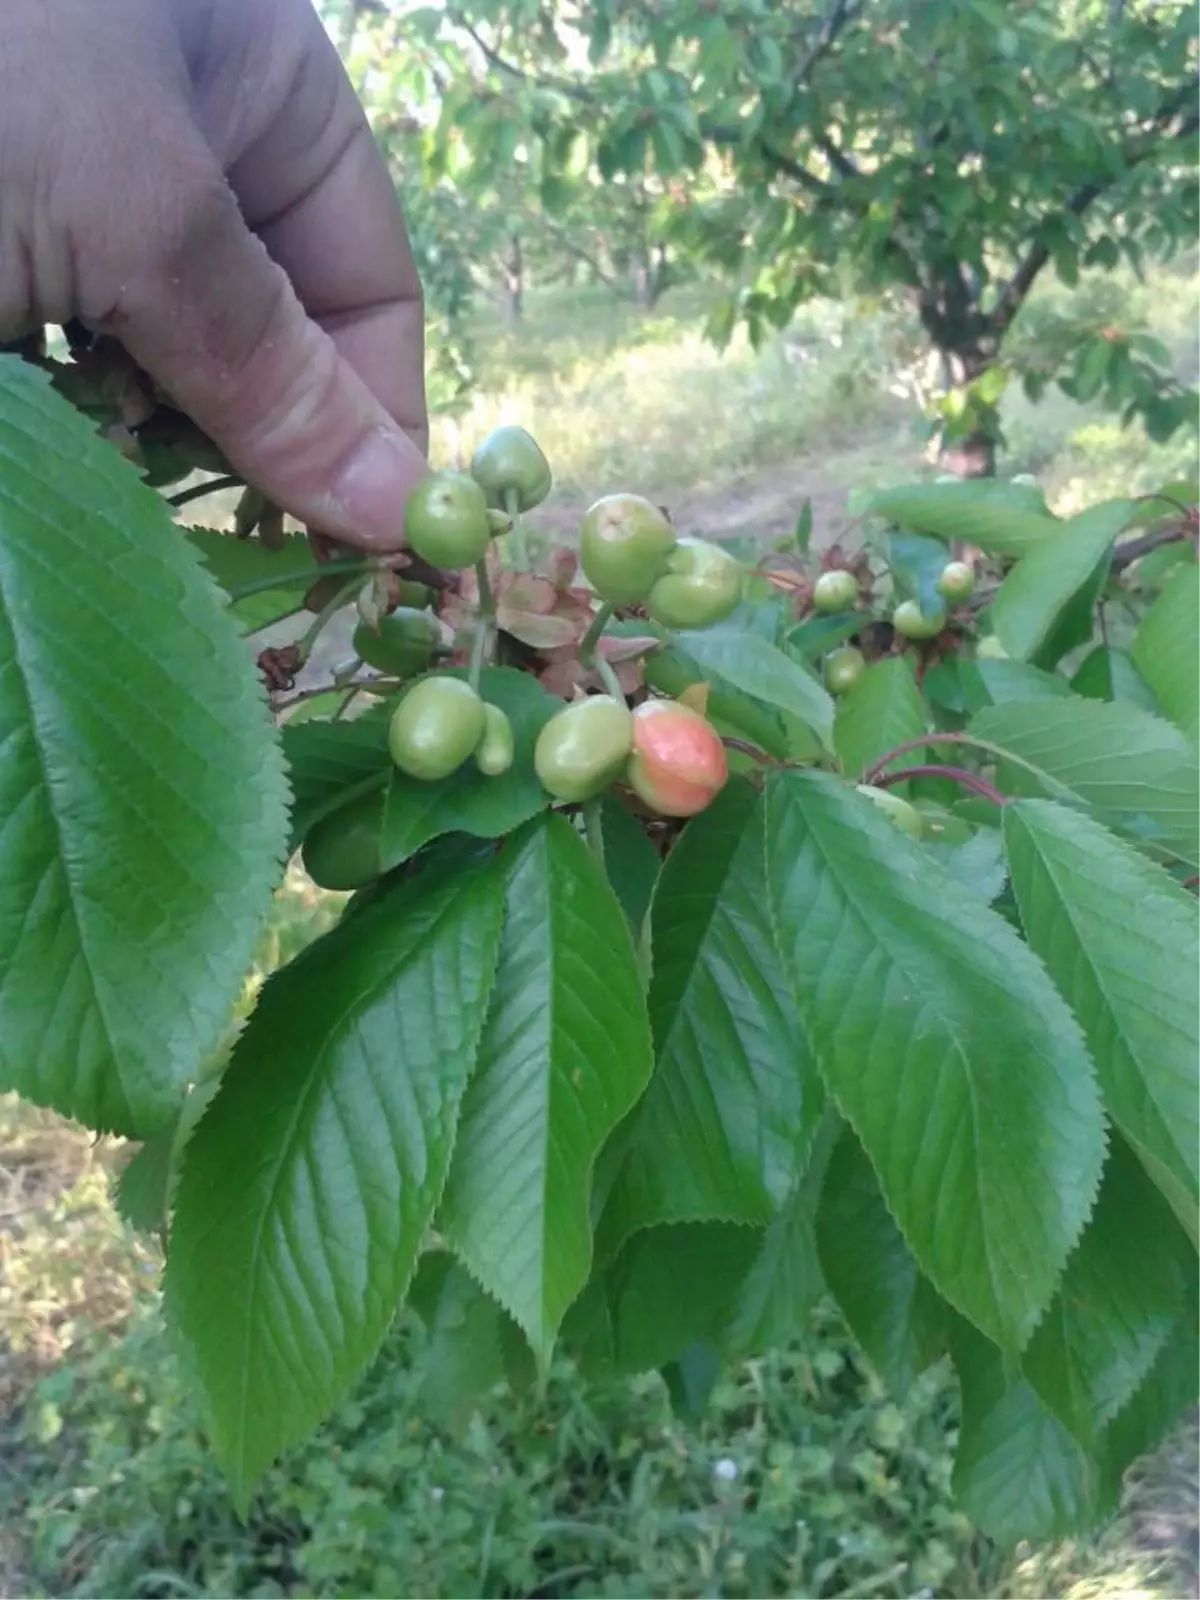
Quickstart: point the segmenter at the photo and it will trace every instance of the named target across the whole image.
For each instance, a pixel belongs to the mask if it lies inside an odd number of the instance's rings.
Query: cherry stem
[[[364,575],[373,570],[373,564],[359,558],[346,559],[319,564],[312,564],[276,574],[272,574],[231,587],[226,591],[232,603],[265,592],[299,583],[310,585],[322,577],[353,573]]]
[[[519,492],[511,488],[505,491],[505,509],[510,519],[511,524],[508,537],[510,541],[509,547],[513,566],[520,571],[527,571],[528,561],[524,533],[521,521]]]
[[[343,718],[360,692],[358,686],[351,686],[333,712],[331,720],[337,721]]]
[[[485,559],[475,564],[479,598],[479,608],[472,643],[468,675],[470,687],[478,691],[485,657],[495,622],[495,606]]]
[[[243,480],[236,476],[226,475],[210,479],[198,485],[193,486],[167,498],[166,503],[174,508],[178,508],[203,497],[230,489],[244,487]]]
[[[299,662],[301,666],[307,663],[317,639],[332,619],[347,603],[360,586],[360,577],[356,576],[340,587],[318,613],[298,644]]]
[[[723,736],[721,742],[727,748],[746,755],[763,767],[774,767],[779,765],[778,760],[751,743],[735,737]]]
[[[898,745],[881,755],[861,776],[860,781],[867,786],[873,784],[895,759],[900,756],[938,744],[956,744],[983,751],[997,760],[1007,762],[1026,770],[1047,788],[1076,803],[1078,798],[1068,787],[1037,766],[1003,747],[967,733],[950,731],[942,732],[933,731]]]
[[[942,764],[921,764],[876,776],[869,786],[885,789],[917,777],[933,777],[947,779],[1001,807],[1008,803],[1008,799],[986,780],[979,775],[964,769]]]
[[[613,614],[614,606],[606,601],[596,612],[580,644],[579,650],[580,660],[585,669],[594,670],[600,678],[606,691],[616,700],[624,700],[625,696],[617,674],[598,648],[600,639]]]

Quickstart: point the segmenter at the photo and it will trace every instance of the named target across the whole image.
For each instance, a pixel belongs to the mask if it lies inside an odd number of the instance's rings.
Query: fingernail
[[[428,470],[418,447],[397,429],[376,429],[369,433],[335,479],[330,495],[338,519],[350,538],[386,549],[399,548],[403,542],[403,510],[411,486]]]

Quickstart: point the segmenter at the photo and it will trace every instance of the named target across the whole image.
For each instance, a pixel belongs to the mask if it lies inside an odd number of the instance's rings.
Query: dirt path
[[[769,464],[734,482],[711,488],[680,492],[660,491],[659,496],[682,531],[716,539],[753,537],[766,544],[791,531],[806,498],[812,502],[815,548],[831,545],[851,519],[846,501],[853,488],[897,481],[920,470],[920,456],[908,432],[891,430],[861,439],[852,446],[832,448],[828,454],[803,456],[790,462]],[[529,523],[557,539],[571,537],[588,502],[588,497],[562,494],[530,516]]]

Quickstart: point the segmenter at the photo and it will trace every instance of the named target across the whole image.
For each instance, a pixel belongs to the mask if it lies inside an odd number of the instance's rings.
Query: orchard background
[[[427,291],[434,465],[461,465],[496,424],[529,428],[554,466],[554,493],[525,520],[534,559],[572,540],[596,496],[629,489],[667,506],[679,531],[719,541],[746,563],[807,572],[834,548],[851,561],[881,529],[871,510],[885,491],[948,474],[1032,477],[1058,517],[1164,490],[1187,509],[1196,477],[1195,8],[1182,4],[800,3],[408,6],[364,0],[323,8],[395,171]],[[287,1453],[239,1521],[209,1447],[193,1387],[160,1325],[157,1242],[131,1228],[111,1199],[131,1149],[9,1096],[0,1101],[0,1456],[0,1594],[30,1594],[1187,1594],[1196,1592],[1196,1440],[1191,1422],[1129,1476],[1119,1513],[1097,1533],[1012,1547],[979,1533],[951,1492],[960,1400],[948,1362],[934,1363],[902,1394],[889,1387],[823,1297],[787,1342],[724,1369],[700,1414],[681,1416],[657,1374],[595,1380],[557,1356],[544,1393],[497,1384],[479,1395],[470,1309],[443,1296],[431,1318],[403,1312],[378,1358],[314,1438]],[[275,900],[238,1008],[248,1013],[263,978],[336,923],[345,897],[318,891],[295,860]],[[327,687],[361,618],[350,603],[331,617],[276,705]],[[180,519],[228,531],[242,503],[236,488],[196,498]],[[282,651],[298,636],[292,619],[255,638]],[[1123,649],[1131,626],[1114,600],[1103,623]],[[210,481],[200,472],[163,490],[184,495]]]

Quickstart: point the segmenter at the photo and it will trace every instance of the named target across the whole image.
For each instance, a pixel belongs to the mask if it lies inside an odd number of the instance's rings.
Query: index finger
[[[231,150],[228,176],[247,222],[288,276],[305,311],[330,334],[341,353],[398,423],[425,449],[428,431],[424,383],[424,338],[421,288],[394,188],[366,118],[329,37],[307,0],[272,0],[272,26],[256,30],[255,44],[264,44],[262,61],[242,63],[241,92],[257,97],[261,119],[242,148]]]

